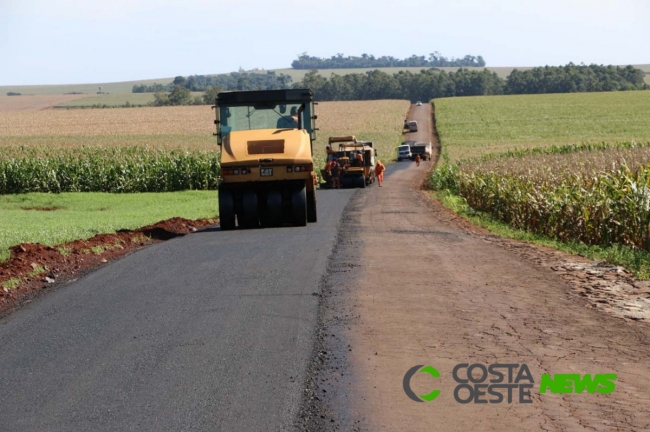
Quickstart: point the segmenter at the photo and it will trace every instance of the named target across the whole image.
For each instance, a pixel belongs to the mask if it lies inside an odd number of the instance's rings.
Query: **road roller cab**
[[[315,120],[313,94],[308,88],[285,90],[255,91],[219,93],[216,102],[216,113],[217,137],[221,150],[220,158],[221,174],[219,181],[219,208],[221,229],[232,229],[237,225],[246,228],[292,225],[302,226],[317,221],[315,189],[318,180],[314,171],[312,143],[315,139]]]

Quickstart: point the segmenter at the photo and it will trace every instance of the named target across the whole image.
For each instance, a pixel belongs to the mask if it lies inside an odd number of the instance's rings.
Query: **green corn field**
[[[445,164],[434,172],[430,182],[433,188],[439,190],[449,190],[465,199],[472,208],[488,213],[516,228],[523,229],[561,240],[577,240],[587,244],[609,245],[621,244],[650,251],[650,143],[623,142],[612,144],[608,143],[526,149],[497,154]]]
[[[137,192],[164,192],[186,190],[216,190],[220,170],[217,151],[199,150],[157,149],[139,146],[135,147],[90,147],[50,149],[30,147],[5,147],[0,158],[0,194],[35,192],[112,192],[116,193]]]

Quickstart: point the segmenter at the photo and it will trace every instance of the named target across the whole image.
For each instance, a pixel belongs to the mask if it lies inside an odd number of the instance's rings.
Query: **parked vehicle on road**
[[[411,148],[409,142],[404,143],[398,147],[398,151],[397,160],[401,161],[405,159],[409,159],[409,161],[412,157]]]
[[[421,101],[417,101],[416,104],[416,106],[422,106],[422,102]]]
[[[412,154],[412,159],[415,159],[415,156],[420,155],[420,158],[424,161],[431,160],[433,152],[432,147],[432,143],[428,142],[419,142],[409,146]]]
[[[410,121],[409,120],[408,125],[409,132],[417,132],[418,130],[418,126],[417,121]]]

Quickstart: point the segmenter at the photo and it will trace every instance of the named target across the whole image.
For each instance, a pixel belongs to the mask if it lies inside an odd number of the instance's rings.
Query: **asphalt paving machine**
[[[328,141],[331,148],[334,149],[334,145],[338,143],[338,149],[334,151],[337,161],[339,165],[340,181],[342,187],[359,187],[363,188],[375,182],[374,168],[377,152],[372,141],[360,141],[354,136],[337,136],[335,137],[330,137]],[[360,159],[357,154],[362,154]]]

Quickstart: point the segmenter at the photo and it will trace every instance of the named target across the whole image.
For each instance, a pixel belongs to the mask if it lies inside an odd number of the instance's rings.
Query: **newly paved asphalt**
[[[356,190],[318,191],[319,222],[306,227],[222,232],[217,228],[150,246],[31,303],[0,321],[0,431],[270,431],[290,429],[299,408],[317,315],[319,284],[334,244],[343,209]]]

